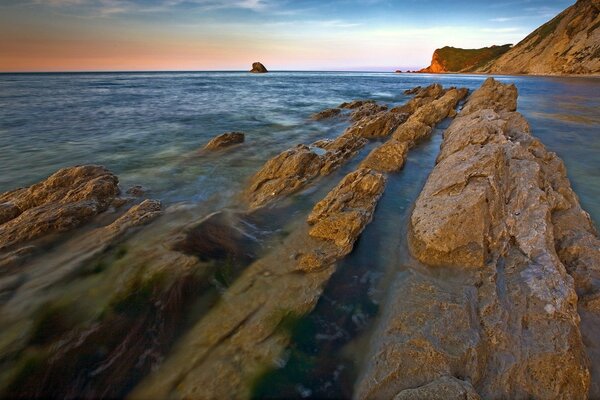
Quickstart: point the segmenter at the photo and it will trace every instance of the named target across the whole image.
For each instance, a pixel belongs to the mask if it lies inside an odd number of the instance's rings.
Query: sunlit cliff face
[[[272,69],[367,69],[414,68],[428,65],[433,49],[447,45],[470,48],[517,42],[534,28],[570,4],[568,0],[517,2],[505,1],[488,4],[482,2],[458,1],[451,4],[438,0],[425,2],[372,0],[367,2],[355,0],[314,1],[238,0],[215,1],[211,0],[5,0],[0,5],[0,71],[123,70],[193,70],[246,69],[253,60],[259,59]]]

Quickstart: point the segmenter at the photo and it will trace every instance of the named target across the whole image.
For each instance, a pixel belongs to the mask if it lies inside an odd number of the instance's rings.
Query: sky
[[[452,0],[129,0],[0,0],[0,72],[33,71],[247,70],[253,61],[260,61],[271,70],[374,70],[417,69],[429,65],[433,51],[446,45],[465,48],[474,48],[518,42],[539,26],[572,4],[575,0]]]

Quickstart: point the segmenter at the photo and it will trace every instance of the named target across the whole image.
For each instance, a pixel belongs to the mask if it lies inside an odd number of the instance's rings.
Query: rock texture
[[[349,174],[322,200],[315,205],[307,220],[310,226],[309,236],[331,242],[337,247],[335,258],[341,258],[352,250],[354,243],[366,225],[371,222],[376,205],[385,187],[386,178],[380,173],[366,168],[362,168]],[[318,255],[311,254],[301,264],[307,265],[306,261],[309,261],[309,269],[314,269],[314,262]],[[324,259],[329,260],[335,256],[327,255]]]
[[[345,161],[353,156],[367,143],[366,139],[348,135],[343,135],[332,141],[319,141],[311,146],[299,145],[280,154],[267,162],[259,172],[253,176],[246,192],[246,196],[252,208],[260,207],[278,197],[296,192],[316,177],[329,174],[336,169]]]
[[[512,44],[507,44],[502,46],[494,46],[477,49],[464,49],[447,46],[434,51],[430,66],[419,71],[421,73],[447,73],[470,72],[486,65],[491,61],[496,59],[503,54],[510,50]]]
[[[217,136],[209,141],[203,148],[205,150],[217,150],[229,147],[233,145],[243,143],[245,139],[245,134],[242,132],[228,132]]]
[[[581,209],[565,175],[563,163],[530,134],[527,122],[515,109],[517,93],[515,86],[501,84],[490,78],[472,96],[446,132],[437,163],[415,205],[409,224],[409,244],[414,257],[430,267],[422,269],[409,268],[399,279],[372,347],[372,355],[357,387],[358,398],[390,398],[411,388],[440,396],[446,389],[436,390],[437,381],[445,377],[456,377],[469,382],[480,396],[487,399],[515,398],[563,399],[587,399],[590,388],[590,374],[586,350],[591,354],[598,350],[585,325],[595,326],[598,312],[593,307],[579,305],[582,321],[580,329],[576,288],[591,300],[598,292],[594,284],[578,285],[571,275],[580,266],[586,277],[597,274],[599,255],[595,234],[588,217]],[[579,261],[570,263],[559,245],[571,240],[579,242],[571,248]],[[577,232],[566,233],[562,226],[574,226],[565,219],[582,225]]]
[[[258,62],[254,62],[252,65],[252,69],[249,71],[252,73],[267,73],[268,71],[264,65],[262,63]]]
[[[66,168],[60,170],[43,181],[32,186],[5,193],[0,195],[0,251],[20,243],[37,238],[50,233],[67,231],[83,224],[99,213],[107,209],[119,192],[117,177],[103,167],[90,165]]]
[[[477,70],[479,72],[505,74],[533,74],[550,75],[573,74],[600,74],[600,0],[579,0],[547,23],[537,29],[503,55],[489,64]]]

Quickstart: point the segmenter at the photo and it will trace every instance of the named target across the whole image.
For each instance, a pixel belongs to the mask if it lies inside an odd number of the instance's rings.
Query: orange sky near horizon
[[[536,17],[509,16],[510,2],[500,11],[495,7],[481,9],[469,19],[464,16],[464,10],[475,9],[470,2],[460,0],[446,11],[441,1],[440,5],[410,2],[391,3],[396,9],[390,11],[388,2],[372,0],[368,4],[358,1],[350,7],[353,0],[323,2],[315,0],[300,0],[292,3],[276,0],[0,0],[0,72],[120,71],[177,70],[248,70],[254,61],[261,61],[271,70],[397,69],[414,69],[428,66],[433,49],[447,45],[470,48],[518,42],[538,24],[561,9],[547,9],[542,6],[532,11]],[[565,2],[570,0],[551,0],[557,2]]]

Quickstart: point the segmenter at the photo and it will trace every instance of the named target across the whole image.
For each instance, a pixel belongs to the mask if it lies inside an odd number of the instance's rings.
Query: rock
[[[105,228],[107,229],[116,232],[122,233],[131,228],[148,224],[162,214],[162,206],[160,201],[156,200],[146,199],[141,203],[133,206],[119,218]]]
[[[312,115],[310,119],[317,121],[332,118],[340,115],[341,113],[341,109],[337,108],[329,108]]]
[[[445,91],[437,87],[433,86],[428,88],[421,90],[413,100],[419,105],[414,110],[406,122],[398,126],[392,134],[393,139],[402,142],[408,142],[411,147],[414,144],[431,133],[433,126],[440,122],[450,114],[456,107],[459,101],[463,99],[467,94],[468,90],[464,88],[460,89],[453,88]]]
[[[308,235],[305,224],[295,227],[281,244],[246,268],[241,275],[222,295],[219,302],[182,337],[159,368],[136,387],[129,397],[133,399],[160,398],[242,399],[251,397],[253,385],[265,370],[281,364],[293,333],[285,326],[313,310],[325,286],[335,270],[337,260],[349,251],[360,232],[371,219],[377,200],[381,195],[385,181],[384,175],[365,169],[361,169],[350,174],[313,209],[311,221],[315,222],[311,229],[321,233],[327,231],[326,225],[339,215],[346,222],[334,236],[317,234],[315,239]],[[353,212],[345,207],[355,207]]]
[[[383,111],[387,110],[387,106],[377,104],[373,102],[367,102],[354,109],[353,110],[350,115],[351,120],[357,122],[373,116],[378,114]]]
[[[433,54],[431,63],[429,67],[420,70],[419,73],[441,73],[464,72],[472,71],[494,60],[511,49],[512,44],[508,44],[501,46],[494,46],[475,49],[465,49],[446,46],[440,49],[436,49]]]
[[[600,74],[600,59],[597,45],[600,40],[600,3],[596,0],[579,0],[548,22],[537,29],[512,48],[490,63],[482,65],[475,71],[496,74],[536,74],[551,75],[574,74]]]
[[[136,197],[141,197],[145,195],[146,194],[146,190],[143,186],[139,185],[135,185],[127,189],[125,193],[131,196]]]
[[[0,227],[0,249],[5,249],[19,243],[38,238],[44,235],[55,232],[63,232],[79,226],[107,208],[119,192],[118,183],[118,178],[103,167],[89,165],[66,168],[60,170],[45,180],[29,187],[5,193],[0,196],[3,223]]]
[[[267,73],[268,71],[264,65],[262,63],[258,62],[254,62],[252,65],[252,69],[249,71],[252,73]]]
[[[324,199],[317,203],[308,217],[308,223],[312,226],[309,232],[309,236],[334,242],[344,255],[350,252],[355,240],[372,218],[375,207],[385,187],[386,178],[380,173],[366,168],[362,168],[347,175]]]
[[[416,87],[409,89],[405,90],[403,93],[406,95],[413,95],[417,94],[421,91],[422,87],[420,86],[416,86]]]
[[[406,142],[400,142],[394,139],[392,139],[373,150],[359,165],[363,168],[370,168],[382,172],[394,172],[399,170],[403,167],[409,147]]]
[[[408,118],[408,114],[404,113],[391,112],[385,112],[381,111],[375,115],[371,115],[364,117],[351,126],[346,132],[347,134],[359,136],[365,138],[379,138],[386,137]]]
[[[245,194],[252,208],[257,208],[281,196],[288,195],[301,189],[309,182],[318,176],[327,175],[353,156],[366,144],[366,140],[355,136],[347,135],[342,135],[333,141],[319,141],[311,146],[299,145],[294,148],[285,151],[267,162],[260,171],[251,178],[249,186]]]
[[[373,105],[377,103],[373,100],[355,100],[351,102],[345,102],[339,105],[338,108],[345,109],[356,109],[366,105],[371,104]]]
[[[401,73],[404,71],[400,70],[396,70],[395,73]]]
[[[482,398],[587,398],[590,385],[590,372],[580,329],[575,286],[556,251],[554,216],[573,207],[562,194],[568,192],[554,180],[559,176],[555,156],[548,152],[538,140],[532,137],[522,116],[511,110],[516,102],[517,91],[490,78],[470,99],[445,133],[441,152],[436,165],[415,204],[409,223],[409,247],[415,258],[428,266],[417,271],[410,268],[399,280],[372,347],[371,357],[358,385],[358,398],[389,398],[404,390],[427,385],[444,376],[458,376],[469,381]],[[587,348],[592,355],[596,348],[593,344]],[[592,324],[595,319],[582,313]]]
[[[394,400],[479,400],[481,399],[470,383],[453,377],[444,376],[428,384],[415,389],[408,389],[404,390],[394,397]]]
[[[236,144],[243,143],[245,139],[245,134],[241,132],[228,132],[217,136],[209,141],[203,148],[205,150],[217,150],[232,146]]]

